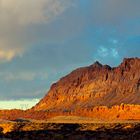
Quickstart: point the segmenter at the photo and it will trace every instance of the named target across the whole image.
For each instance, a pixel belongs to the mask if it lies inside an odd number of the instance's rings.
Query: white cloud
[[[17,24],[25,25],[30,24],[36,24],[44,22],[48,22],[53,19],[58,15],[59,15],[67,8],[69,4],[69,0],[68,1],[64,0],[27,0],[29,1],[23,0],[0,0],[0,15],[1,19],[5,22],[6,21],[12,21],[16,23]]]
[[[20,80],[27,81],[31,81],[35,79],[35,78],[46,79],[47,79],[47,73],[32,72],[27,71],[21,72],[23,71],[14,73],[10,72],[1,72],[0,74],[0,78],[8,82]]]
[[[114,39],[110,38],[109,41],[111,43],[114,45],[116,45],[120,42],[116,39]]]
[[[98,55],[101,57],[107,57],[109,55],[109,51],[108,48],[104,47],[105,46],[100,46],[98,50]]]
[[[111,48],[108,47],[100,46],[98,50],[97,51],[97,56],[103,58],[110,56],[111,57],[118,58],[119,57],[119,53],[117,49],[115,48],[117,47],[109,47]]]
[[[17,47],[13,48],[9,48],[5,46],[5,48],[3,47],[1,47],[2,46],[1,43],[0,44],[1,45],[0,48],[0,62],[11,61],[14,57],[18,56],[22,56],[22,52],[24,52],[22,48],[15,48]]]
[[[112,48],[111,51],[112,56],[116,58],[119,57],[119,54],[117,50],[115,49],[117,48]]]
[[[31,108],[32,107],[39,102],[40,99],[32,99],[28,100],[24,99],[25,100],[16,100],[4,101],[0,101],[0,109],[21,109],[25,110]]]
[[[32,28],[40,27],[43,24],[47,24],[54,20],[57,17],[63,13],[70,5],[71,1],[69,0],[27,0],[29,1],[23,0],[0,0],[0,62],[4,62],[12,60],[14,57],[18,56],[22,56],[23,53],[31,46],[32,46],[33,42],[37,40],[37,37],[36,37],[32,35],[28,35],[28,31]],[[38,35],[38,32],[33,33]]]
[[[1,50],[0,51],[0,58],[1,60],[5,60],[9,61],[15,56],[15,52],[13,51],[7,50],[9,51]]]

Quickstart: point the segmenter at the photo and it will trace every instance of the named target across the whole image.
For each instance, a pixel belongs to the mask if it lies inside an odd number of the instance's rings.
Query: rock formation
[[[107,65],[103,65],[98,62],[95,62],[94,64],[87,67],[79,68],[75,70],[66,76],[62,78],[56,83],[54,83],[51,87],[49,91],[46,95],[36,106],[32,108],[32,110],[37,111],[45,110],[46,111],[60,111],[64,112],[82,109],[88,108],[89,109],[98,106],[104,106],[111,107],[115,105],[128,104],[140,104],[140,58],[127,58],[129,59],[124,59],[122,63],[117,67],[115,67],[111,68],[111,67]]]
[[[117,67],[112,68],[107,65],[103,65],[96,61],[94,64],[87,67],[80,68],[75,70],[52,85],[49,91],[46,95],[37,105],[30,109],[25,111],[21,110],[0,110],[0,119],[14,120],[18,118],[22,118],[42,120],[46,120],[52,117],[59,116],[82,116],[91,117],[94,119],[109,121],[110,120],[140,120],[140,58],[127,58],[129,59],[124,59],[122,63]]]

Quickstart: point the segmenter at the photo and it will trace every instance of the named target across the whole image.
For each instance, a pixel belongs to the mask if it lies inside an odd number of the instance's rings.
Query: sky
[[[112,66],[116,66],[120,64],[124,57],[140,57],[140,0],[38,0],[0,0],[0,108],[3,109],[19,108],[24,109],[29,108],[34,105],[46,94],[50,87],[50,85],[58,80],[63,76],[67,74],[76,68],[89,65],[97,61]]]

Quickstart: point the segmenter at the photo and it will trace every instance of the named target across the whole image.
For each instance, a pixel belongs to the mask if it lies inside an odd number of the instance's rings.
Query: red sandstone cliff
[[[107,106],[109,107],[115,105],[119,105],[123,103],[126,104],[140,104],[140,58],[130,58],[128,59],[124,59],[122,63],[117,67],[113,68],[107,65],[103,65],[98,62],[97,62],[90,66],[77,69],[72,72],[68,75],[59,80],[59,81],[51,86],[50,90],[47,94],[36,106],[31,109],[37,111],[41,110],[58,111],[69,111],[87,108],[92,108],[96,106]]]
[[[0,110],[0,119],[13,120],[19,118],[27,118],[34,119],[45,120],[51,117],[62,115],[68,116],[71,115],[92,117],[96,119],[103,120],[130,120],[128,119],[136,120],[140,120],[140,58],[129,58],[124,60],[118,67],[112,68],[107,65],[103,65],[97,62],[90,66],[77,69],[68,75],[59,80],[59,81],[51,86],[50,90],[44,98],[35,106],[32,109],[24,111],[20,110]]]

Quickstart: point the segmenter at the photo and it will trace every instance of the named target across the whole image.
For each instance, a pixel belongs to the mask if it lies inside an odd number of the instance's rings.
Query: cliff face
[[[46,110],[55,111],[62,110],[60,111],[71,110],[88,108],[92,108],[96,106],[107,106],[109,107],[115,105],[119,105],[123,103],[126,104],[140,104],[140,58],[130,58],[128,59],[124,59],[122,63],[117,67],[113,68],[107,65],[103,65],[98,62],[95,62],[94,64],[87,67],[80,68],[75,70],[68,75],[59,80],[59,81],[51,86],[50,90],[47,94],[36,106],[31,109],[36,111],[41,110]]]

